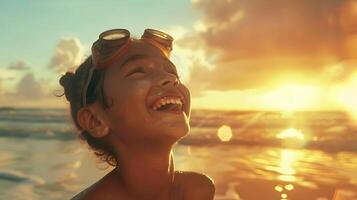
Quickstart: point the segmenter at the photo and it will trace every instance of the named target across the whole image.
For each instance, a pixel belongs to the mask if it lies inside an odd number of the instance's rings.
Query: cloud
[[[3,95],[4,91],[3,90],[3,86],[2,81],[3,81],[1,77],[0,78],[0,95]]]
[[[76,38],[65,38],[60,40],[56,47],[49,64],[48,67],[56,71],[57,72],[63,72],[68,70],[69,69],[77,67],[83,59],[83,48],[81,42]]]
[[[26,99],[30,100],[39,99],[45,96],[41,85],[38,80],[37,81],[32,73],[27,73],[20,79],[15,88],[15,93],[11,94],[11,96],[22,99]]]
[[[18,72],[14,70],[10,70],[7,68],[0,68],[0,72],[2,80],[5,81],[11,80],[15,79],[18,74]]]
[[[0,103],[1,106],[22,107],[40,107],[38,108],[49,107],[54,108],[66,106],[66,101],[62,98],[58,98],[54,96],[54,87],[51,83],[51,79],[35,77],[32,72],[27,72],[16,82],[9,84],[7,80],[8,79],[0,78],[0,96],[1,94]]]
[[[178,69],[178,71],[181,77],[181,80],[185,83],[191,82],[192,74],[193,73],[198,69],[209,70],[213,69],[215,67],[213,63],[213,62],[215,58],[214,56],[208,57],[207,52],[203,50],[205,49],[200,48],[196,48],[184,47],[186,46],[180,44],[180,40],[173,50],[172,57],[172,61],[174,62]]]
[[[260,87],[267,87],[291,82],[296,83],[334,83],[351,74],[357,67],[350,61],[357,60],[357,2],[350,0],[292,0],[288,1],[282,0],[267,1],[263,0],[195,0],[192,5],[202,12],[202,18],[194,24],[195,36],[186,39],[192,42],[199,41],[200,45],[196,45],[196,48],[200,48],[209,53],[205,56],[210,59],[210,53],[218,52],[220,56],[214,63],[215,68],[209,70],[199,66],[191,71],[190,80],[191,87],[200,90],[204,89],[219,90],[246,89]],[[340,73],[338,77],[330,74],[333,72]]]
[[[7,69],[12,70],[19,70],[17,71],[25,70],[29,69],[28,65],[24,62],[20,60],[15,62],[14,62],[10,64],[7,68]]]
[[[167,28],[163,31],[173,36],[174,40],[174,46],[173,51],[171,55],[171,59],[175,64],[177,68],[179,75],[180,75],[180,79],[183,83],[188,84],[193,81],[189,80],[192,76],[192,72],[194,72],[198,69],[210,70],[215,67],[213,63],[216,57],[211,55],[208,57],[207,52],[204,48],[199,48],[203,46],[202,45],[201,41],[191,35],[192,30],[181,26],[172,26]],[[199,88],[203,88],[200,86],[192,89],[191,93],[199,94],[200,92]]]
[[[283,0],[266,1],[262,0],[248,0],[232,1],[210,0],[203,0],[196,3],[195,7],[202,11],[204,15],[204,23],[206,27],[206,31],[200,34],[205,40],[208,45],[213,48],[218,48],[224,51],[226,60],[238,57],[249,57],[279,55],[296,55],[310,53],[323,54],[329,51],[342,54],[337,48],[346,39],[341,33],[354,33],[351,26],[357,23],[352,18],[356,18],[354,13],[346,14],[347,10],[346,5],[349,9],[354,4],[347,0],[336,1],[334,0],[317,0],[313,1],[305,0],[293,0],[288,2]]]

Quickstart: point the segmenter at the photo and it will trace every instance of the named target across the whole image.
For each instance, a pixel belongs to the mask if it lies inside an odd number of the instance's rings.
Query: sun
[[[301,131],[294,128],[289,128],[282,131],[278,134],[277,133],[276,138],[280,139],[281,141],[282,146],[288,148],[300,148],[304,146],[307,142],[305,138],[305,136]]]
[[[291,139],[304,140],[305,138],[304,134],[300,131],[296,129],[292,128],[289,128],[284,130],[275,136],[280,139]]]

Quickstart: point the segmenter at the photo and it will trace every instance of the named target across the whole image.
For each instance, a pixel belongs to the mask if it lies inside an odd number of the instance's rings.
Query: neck
[[[125,190],[129,196],[135,199],[168,199],[171,186],[173,182],[174,174],[174,167],[172,153],[172,146],[148,145],[143,145],[127,146],[121,145],[121,149],[117,149],[117,158],[120,169],[116,169],[121,178],[121,182]]]

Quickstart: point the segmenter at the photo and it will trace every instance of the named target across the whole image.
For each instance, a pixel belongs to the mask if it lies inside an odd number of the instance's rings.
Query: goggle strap
[[[88,74],[88,76],[86,77],[88,77],[85,82],[84,85],[82,92],[82,106],[85,106],[87,104],[86,99],[87,99],[86,97],[88,88],[91,81],[92,77],[94,73],[95,68],[96,67],[92,66],[89,71]]]
[[[114,60],[115,60],[126,52],[129,48],[131,44],[132,39],[128,39],[123,46],[118,49],[114,54],[105,60],[100,62],[94,63],[96,69],[101,69],[107,67],[111,64],[112,64]]]

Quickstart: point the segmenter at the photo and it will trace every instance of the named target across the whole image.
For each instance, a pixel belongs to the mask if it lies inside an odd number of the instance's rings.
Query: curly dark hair
[[[79,137],[87,143],[98,157],[103,161],[107,163],[112,166],[117,166],[117,161],[114,155],[112,147],[106,142],[102,139],[93,137],[90,133],[83,129],[78,122],[77,118],[77,114],[80,108],[84,107],[82,100],[82,93],[84,85],[88,77],[90,69],[93,67],[92,61],[92,57],[90,56],[76,69],[75,73],[67,72],[61,77],[59,81],[60,85],[64,88],[64,94],[66,98],[70,103],[70,107],[71,117],[76,127],[79,131]],[[95,70],[91,79],[88,87],[86,96],[87,104],[92,104],[98,101],[102,106],[105,109],[109,108],[110,106],[105,95],[103,88],[103,82],[106,70],[100,69],[102,70],[95,69]]]

